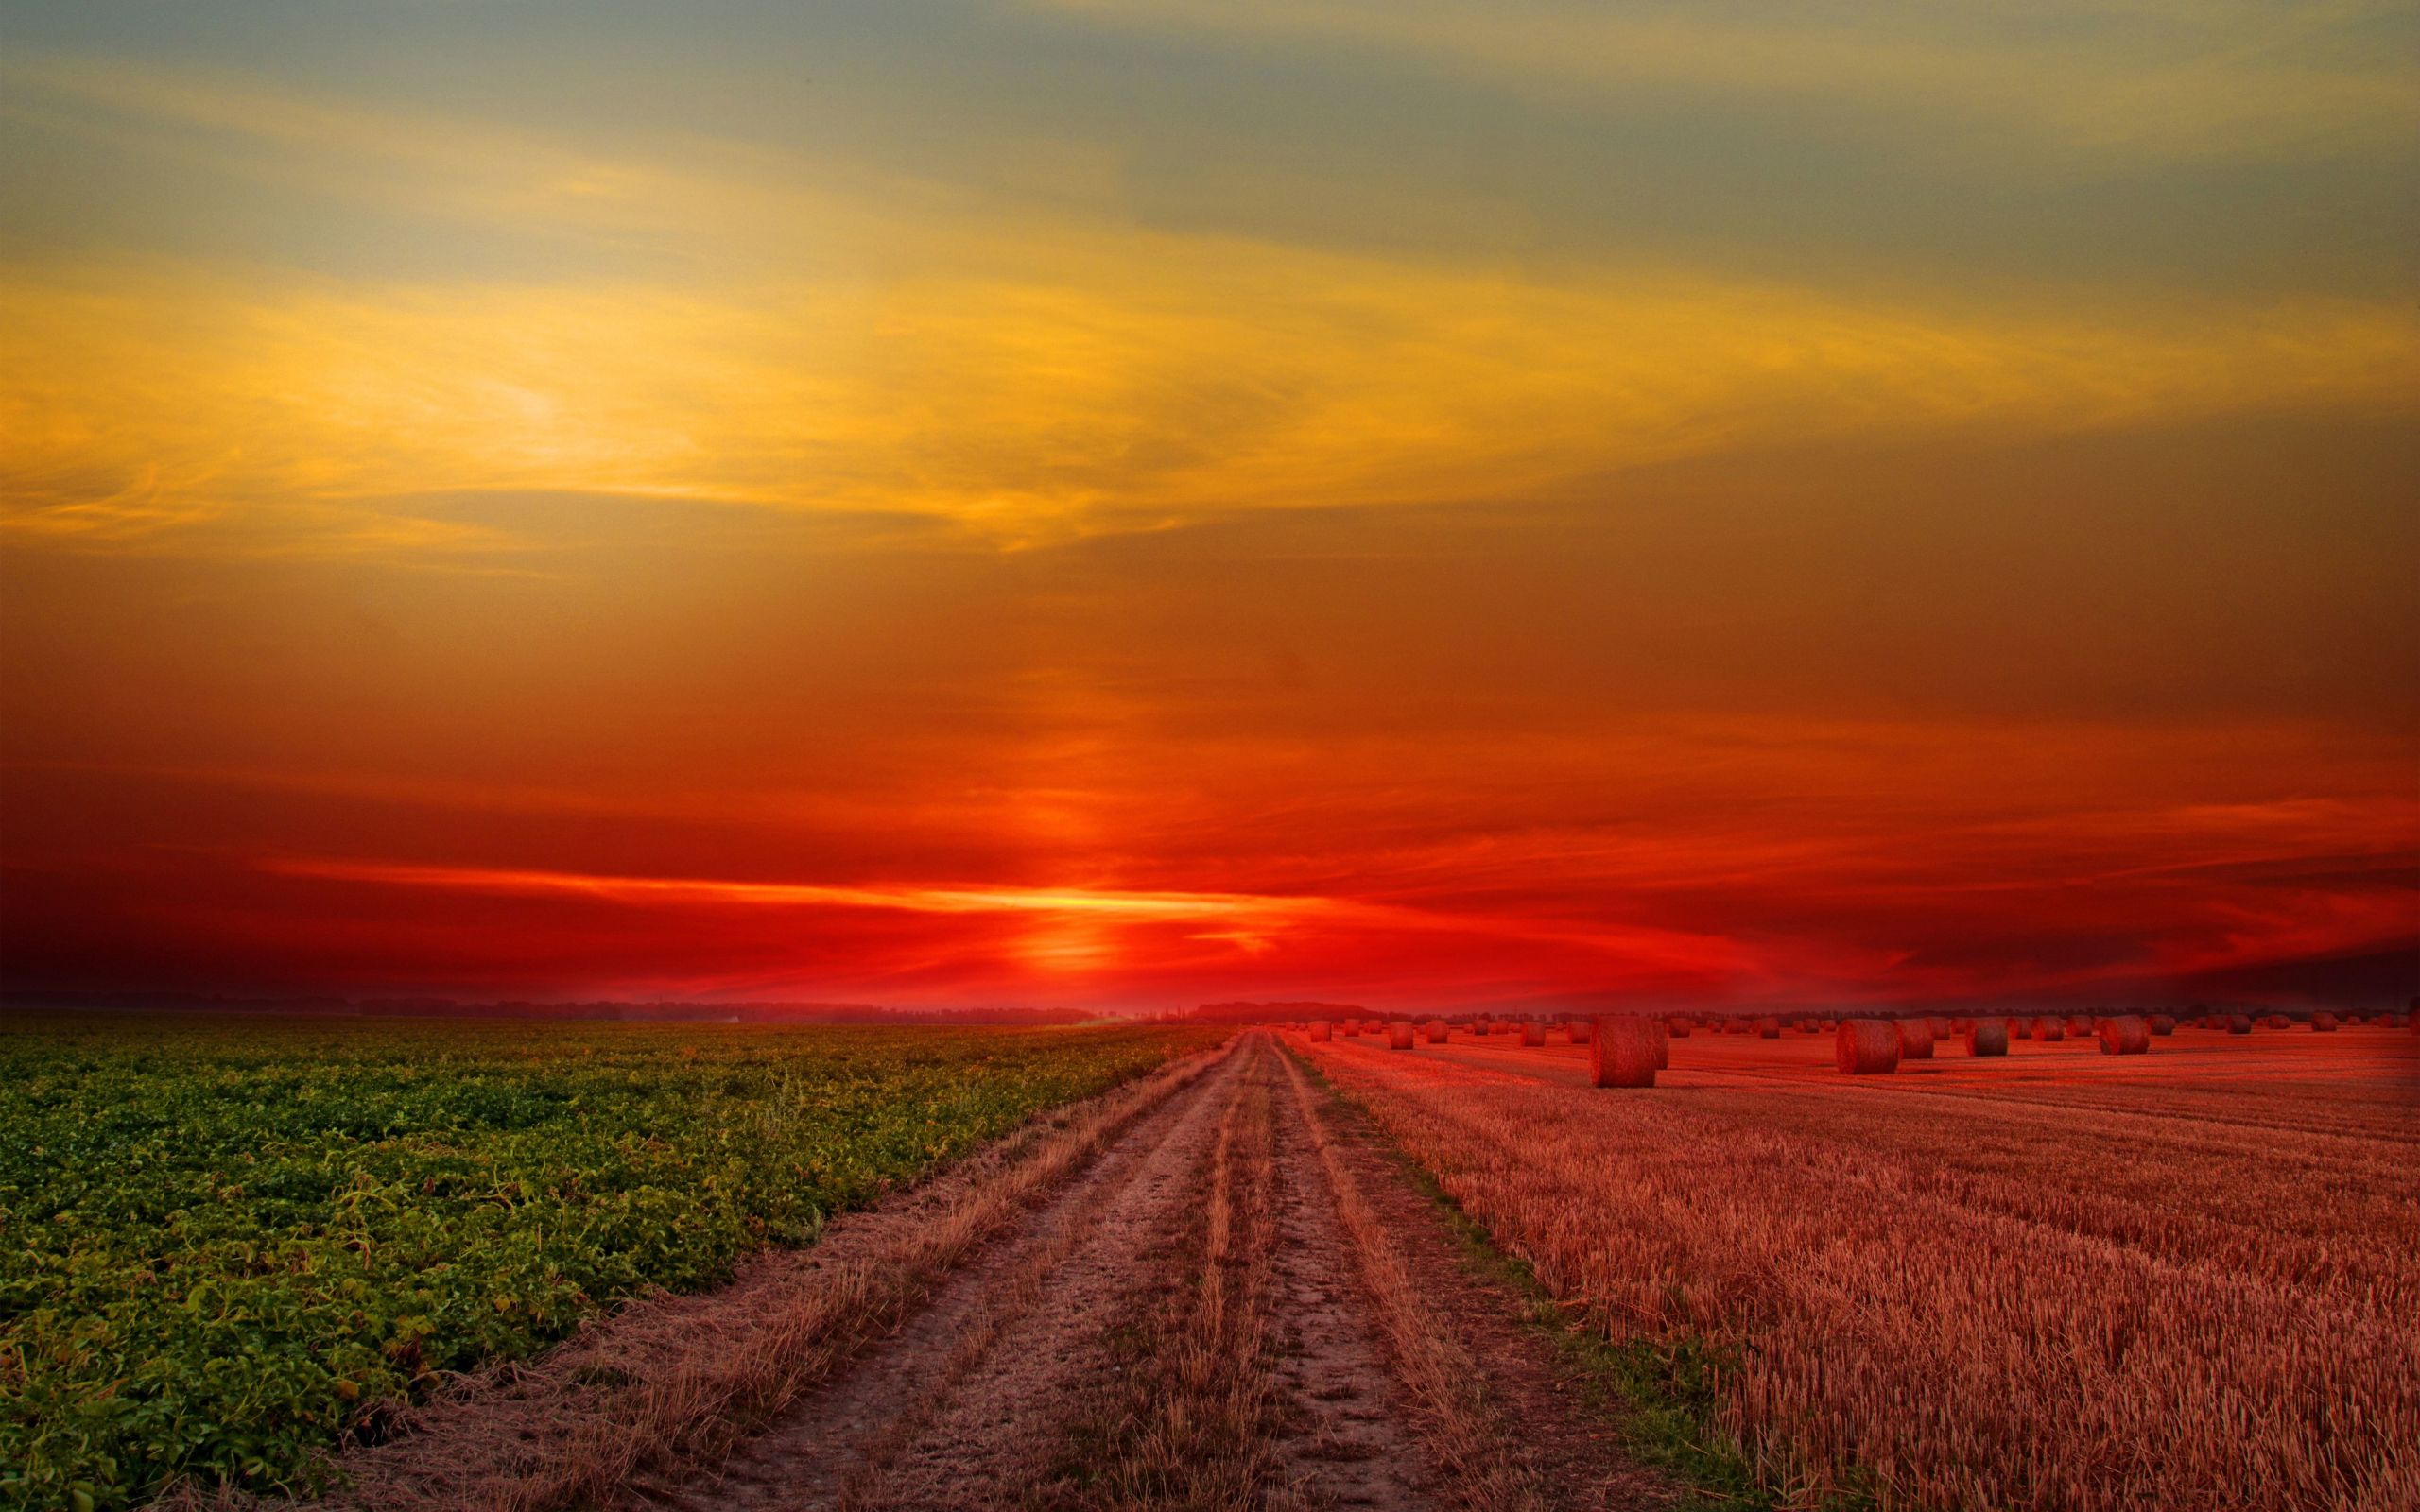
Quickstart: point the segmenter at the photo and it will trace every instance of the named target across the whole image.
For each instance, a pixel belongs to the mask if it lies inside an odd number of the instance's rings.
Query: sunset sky
[[[13,989],[634,997],[1158,1008],[1248,996],[1441,1005],[2397,996],[2420,990],[2420,17],[2411,6],[2184,0],[1577,4],[1577,0],[1042,0],[1022,4],[0,3],[0,936]]]

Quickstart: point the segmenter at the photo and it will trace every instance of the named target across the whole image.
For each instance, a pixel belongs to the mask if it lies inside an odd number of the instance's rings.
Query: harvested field
[[[1769,1486],[1809,1498],[1871,1486],[1888,1506],[2146,1512],[2183,1507],[2392,1509],[2420,1505],[2420,1069],[2411,1036],[2345,1027],[2332,1034],[2162,1040],[2151,1053],[2104,1057],[2093,1039],[2013,1041],[2006,1056],[1975,1059],[1957,1047],[1887,1075],[1840,1076],[1826,1041],[1682,1040],[1653,1091],[1591,1091],[1582,1053],[1458,1044],[1417,1066],[1311,1047],[1314,1064],[1374,1116],[1500,1243],[1615,1340],[1645,1339],[1711,1382],[1714,1428],[1738,1446]]]

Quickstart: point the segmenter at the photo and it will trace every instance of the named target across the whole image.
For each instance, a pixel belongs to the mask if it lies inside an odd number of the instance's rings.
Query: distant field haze
[[[2420,69],[2411,16],[2387,8],[1819,5],[1770,14],[1680,6],[1102,3],[637,9],[130,5],[0,0],[0,944],[10,991],[801,1001],[1131,1010],[1258,997],[1399,1006],[2222,1000],[2384,1004],[2420,990]]]

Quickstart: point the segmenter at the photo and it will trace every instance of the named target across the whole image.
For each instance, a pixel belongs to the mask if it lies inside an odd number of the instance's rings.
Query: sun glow
[[[367,44],[341,8],[268,20],[242,1],[130,28],[110,5],[21,8],[0,72],[0,572],[8,947],[27,983],[62,988],[829,996],[966,1005],[1023,996],[1122,1008],[1247,996],[1419,1002],[2382,990],[2414,961],[2412,477],[2420,466],[2420,317],[2408,289],[2420,75],[2380,14],[2277,7],[1821,7],[1755,17],[1693,7],[1170,0],[930,9],[754,8],[699,26],[631,10],[531,41],[538,12],[396,8]]]

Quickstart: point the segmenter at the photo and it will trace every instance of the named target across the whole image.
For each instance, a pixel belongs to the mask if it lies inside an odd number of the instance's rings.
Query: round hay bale
[[[1897,1027],[1888,1020],[1844,1020],[1840,1022],[1836,1038],[1836,1060],[1841,1073],[1851,1074],[1876,1074],[1895,1073],[1901,1057],[1901,1040]]]
[[[1676,1016],[1668,1020],[1666,1025],[1668,1036],[1673,1039],[1687,1038],[1691,1035],[1693,1026],[1691,1021],[1685,1017]]]
[[[2007,1021],[2009,1032],[2012,1038],[2015,1040],[2029,1039],[2031,1035],[2031,1022],[2021,1017]]]
[[[2092,1033],[2094,1029],[2093,1020],[2083,1015],[2070,1015],[2066,1019],[2064,1026],[2066,1033],[2080,1037]]]
[[[2314,1032],[2334,1032],[2338,1027],[2338,1021],[2333,1013],[2325,1011],[2314,1012],[2311,1021],[2311,1027]]]
[[[1817,1035],[1825,1031],[1823,1022],[1813,1018],[1802,1018],[1797,1024],[1801,1033],[1807,1035]]]
[[[2098,1032],[2100,1052],[2105,1055],[2135,1055],[2147,1053],[2150,1047],[2150,1033],[2147,1022],[2142,1017],[2130,1015],[2103,1019]]]
[[[2152,1015],[2148,1022],[2151,1034],[2156,1037],[2167,1037],[2171,1035],[2176,1027],[2176,1019],[2164,1015]]]
[[[1947,1018],[1935,1016],[1927,1020],[1936,1042],[1949,1040],[1958,1031],[1953,1030],[1951,1022]]]
[[[1311,1042],[1327,1042],[1331,1040],[1332,1028],[1330,1022],[1323,1020],[1310,1022],[1308,1035]]]
[[[1658,1069],[1656,1027],[1652,1020],[1634,1015],[1606,1016],[1597,1018],[1591,1039],[1590,1069],[1592,1085],[1600,1088],[1652,1088]]]
[[[1928,1059],[1933,1057],[1936,1041],[1931,1021],[1925,1019],[1906,1019],[1895,1022],[1899,1040],[1899,1059]]]
[[[1765,1018],[1755,1021],[1755,1026],[1759,1039],[1777,1040],[1781,1035],[1781,1028],[1778,1019]]]
[[[2250,1016],[2238,1014],[2230,1017],[2226,1022],[2227,1032],[2232,1035],[2242,1036],[2251,1034],[2253,1029],[2253,1021]]]
[[[1388,1025],[1388,1047],[1392,1050],[1409,1050],[1413,1048],[1415,1043],[1415,1027],[1409,1021],[1396,1021]]]
[[[1523,1023],[1521,1031],[1521,1042],[1524,1047],[1542,1047],[1546,1044],[1547,1031],[1545,1023],[1535,1021],[1530,1021]]]
[[[1576,1019],[1569,1022],[1566,1025],[1570,1042],[1575,1045],[1583,1045],[1591,1042],[1591,1022],[1583,1019]]]
[[[1651,1020],[1655,1048],[1655,1064],[1658,1072],[1668,1069],[1669,1061],[1669,1038],[1666,1025],[1659,1021]]]
[[[1434,1045],[1449,1042],[1449,1027],[1445,1020],[1438,1018],[1428,1021],[1426,1027],[1427,1040]]]
[[[1971,1057],[1986,1057],[2006,1056],[2009,1051],[2009,1032],[2007,1022],[1997,1020],[1971,1020],[1964,1036],[1967,1052]]]
[[[2033,1038],[2046,1042],[2057,1042],[2064,1039],[2066,1031],[2064,1022],[2060,1020],[2048,1017],[2040,1017],[2033,1021]]]

